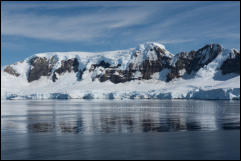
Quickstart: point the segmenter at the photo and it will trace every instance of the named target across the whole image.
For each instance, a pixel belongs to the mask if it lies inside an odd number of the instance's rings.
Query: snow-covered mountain
[[[20,62],[4,67],[1,71],[1,93],[2,99],[38,99],[61,98],[82,98],[86,99],[99,98],[115,99],[134,98],[185,98],[208,99],[240,99],[240,52],[235,49],[224,49],[220,44],[210,44],[205,46],[197,51],[183,52],[174,55],[167,50],[164,45],[154,42],[150,42],[140,45],[136,48],[125,50],[102,52],[97,53],[83,52],[60,52],[42,53],[34,55]]]

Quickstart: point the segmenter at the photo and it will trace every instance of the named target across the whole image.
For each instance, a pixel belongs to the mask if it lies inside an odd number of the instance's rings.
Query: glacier
[[[222,74],[221,67],[225,60],[235,57],[234,50],[224,49],[215,57],[209,62],[209,50],[205,50],[201,55],[200,62],[204,64],[196,71],[187,72],[186,68],[180,69],[177,76],[170,81],[166,81],[167,74],[175,67],[180,55],[174,55],[165,49],[164,45],[154,42],[141,44],[136,48],[124,50],[101,52],[62,52],[40,53],[27,58],[10,66],[15,73],[11,74],[5,71],[6,67],[1,68],[1,99],[7,99],[11,100],[20,99],[226,99],[230,100],[235,99],[240,99],[240,74],[236,73],[232,73]],[[41,76],[38,80],[28,81],[30,71],[35,67],[29,63],[36,57],[48,60],[54,60],[54,64],[47,64],[51,67],[48,76]],[[104,75],[109,70],[114,70],[111,76],[119,76],[122,80],[121,72],[129,69],[131,65],[133,73],[128,81],[113,83],[110,78],[100,82],[100,77]],[[72,70],[61,73],[54,72],[61,68],[64,60],[76,59],[78,62],[78,67],[77,71],[83,71],[80,79],[78,81],[76,72]],[[140,64],[148,60],[149,62],[148,67],[161,57],[161,61],[163,65],[170,63],[170,67],[162,66],[158,72],[151,70],[150,77],[144,79],[143,66]],[[161,52],[157,55],[156,47]],[[51,79],[55,73],[56,80]],[[99,65],[101,62],[104,62],[104,65]],[[210,49],[216,50],[214,47]],[[105,67],[106,63],[109,67]],[[164,56],[166,61],[163,61]]]

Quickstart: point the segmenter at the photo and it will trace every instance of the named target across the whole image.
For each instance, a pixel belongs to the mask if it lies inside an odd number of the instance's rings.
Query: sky
[[[214,43],[222,44],[226,48],[235,48],[240,50],[240,2],[210,2],[182,2],[178,1],[174,2],[167,1],[137,2],[132,1],[128,2],[95,2],[91,1],[81,2],[45,2],[13,2],[1,2],[1,66],[14,63],[14,62],[23,60],[27,57],[37,53],[46,52],[83,51],[93,52],[125,49],[137,47],[141,43],[153,41],[164,44],[168,50],[174,54],[183,51],[197,50],[207,44]]]

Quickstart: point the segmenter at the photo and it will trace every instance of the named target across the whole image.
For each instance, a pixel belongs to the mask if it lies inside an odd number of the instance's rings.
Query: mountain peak
[[[174,55],[167,50],[164,45],[157,42],[148,42],[140,44],[139,44],[137,48],[135,49],[134,54],[138,53],[142,53],[144,60],[145,58],[158,59],[156,58],[160,55],[161,56],[165,56],[171,58],[174,56]]]
[[[139,44],[137,48],[138,50],[142,50],[149,49],[154,47],[158,47],[162,49],[163,49],[167,50],[166,49],[164,45],[157,42],[147,42]]]

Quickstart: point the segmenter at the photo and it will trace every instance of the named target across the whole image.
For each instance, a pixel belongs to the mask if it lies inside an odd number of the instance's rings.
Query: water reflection
[[[47,123],[35,123],[31,124],[31,122],[28,126],[28,128],[30,131],[31,132],[38,132],[36,133],[41,132],[49,132],[53,131],[55,127],[54,126],[53,124]]]
[[[13,102],[6,101],[2,102],[1,130],[10,132],[13,131],[29,133],[53,133],[60,134],[64,133],[83,134],[120,133],[139,133],[160,132],[183,131],[212,130],[223,130],[240,129],[240,101],[211,101],[189,100],[166,100],[124,101],[74,101],[67,100],[69,101],[11,101]]]

